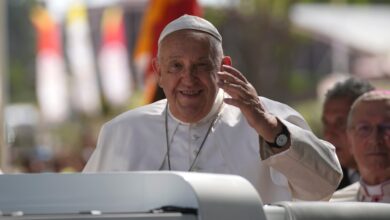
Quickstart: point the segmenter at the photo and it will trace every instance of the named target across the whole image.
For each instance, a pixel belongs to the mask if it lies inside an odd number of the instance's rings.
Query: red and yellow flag
[[[41,7],[37,7],[32,9],[31,18],[32,22],[36,30],[37,38],[36,70],[36,90],[39,107],[44,120],[50,123],[57,123],[62,122],[67,119],[70,108],[69,103],[67,81],[68,79],[66,74],[62,51],[61,30],[45,8]]]
[[[148,7],[143,18],[140,31],[138,36],[134,54],[134,60],[138,76],[138,80],[142,82],[143,92],[143,105],[154,101],[155,96],[157,89],[157,79],[152,68],[152,58],[157,56],[158,38],[164,27],[173,20],[185,14],[202,16],[202,10],[196,0],[150,0]]]
[[[132,74],[129,65],[129,58],[125,38],[126,40],[125,32],[124,17],[124,13],[122,9],[118,7],[111,7],[106,9],[103,14],[102,27],[102,44],[99,53],[99,63],[103,93],[108,103],[113,106],[118,107],[122,107],[127,105],[133,91]]]

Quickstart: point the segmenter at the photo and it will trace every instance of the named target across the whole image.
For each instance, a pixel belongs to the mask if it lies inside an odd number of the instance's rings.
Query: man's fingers
[[[252,97],[250,93],[245,87],[245,85],[240,85],[229,83],[226,82],[226,83],[221,82],[217,84],[228,94],[233,98],[248,99]]]
[[[246,100],[231,98],[224,98],[224,102],[231,105],[235,106],[241,109],[241,111],[248,111],[253,110],[255,105],[257,105],[257,102],[254,100]]]
[[[225,72],[218,72],[218,76],[219,82],[221,82],[223,84],[236,84],[244,86],[247,83],[232,74]]]
[[[233,75],[239,79],[246,83],[248,82],[246,78],[242,75],[240,71],[239,71],[233,67],[228,65],[222,65],[223,72],[224,71],[225,71],[232,74]]]

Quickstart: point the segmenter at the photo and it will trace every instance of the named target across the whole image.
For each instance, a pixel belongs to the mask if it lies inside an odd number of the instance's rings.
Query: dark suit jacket
[[[347,186],[352,184],[353,183],[350,178],[348,173],[348,169],[343,167],[342,166],[343,176],[343,177],[337,189],[341,189]]]

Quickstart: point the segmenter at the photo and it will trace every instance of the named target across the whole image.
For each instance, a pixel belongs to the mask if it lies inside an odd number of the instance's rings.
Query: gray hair
[[[351,77],[351,78],[348,79],[344,81],[336,83],[332,88],[328,90],[325,96],[325,101],[336,98],[339,98],[344,97],[349,98],[353,101],[363,94],[369,91],[371,91],[375,89],[375,87],[369,83],[370,82],[364,80]]]
[[[348,127],[351,127],[352,125],[352,117],[358,105],[363,102],[376,101],[386,101],[390,100],[390,90],[374,90],[365,93],[359,97],[355,100],[351,107],[348,115],[348,119],[347,123]]]

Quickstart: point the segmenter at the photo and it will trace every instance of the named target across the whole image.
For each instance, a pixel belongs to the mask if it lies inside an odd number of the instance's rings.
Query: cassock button
[[[201,137],[200,136],[196,134],[195,133],[192,137],[192,139],[196,141],[197,140]]]

